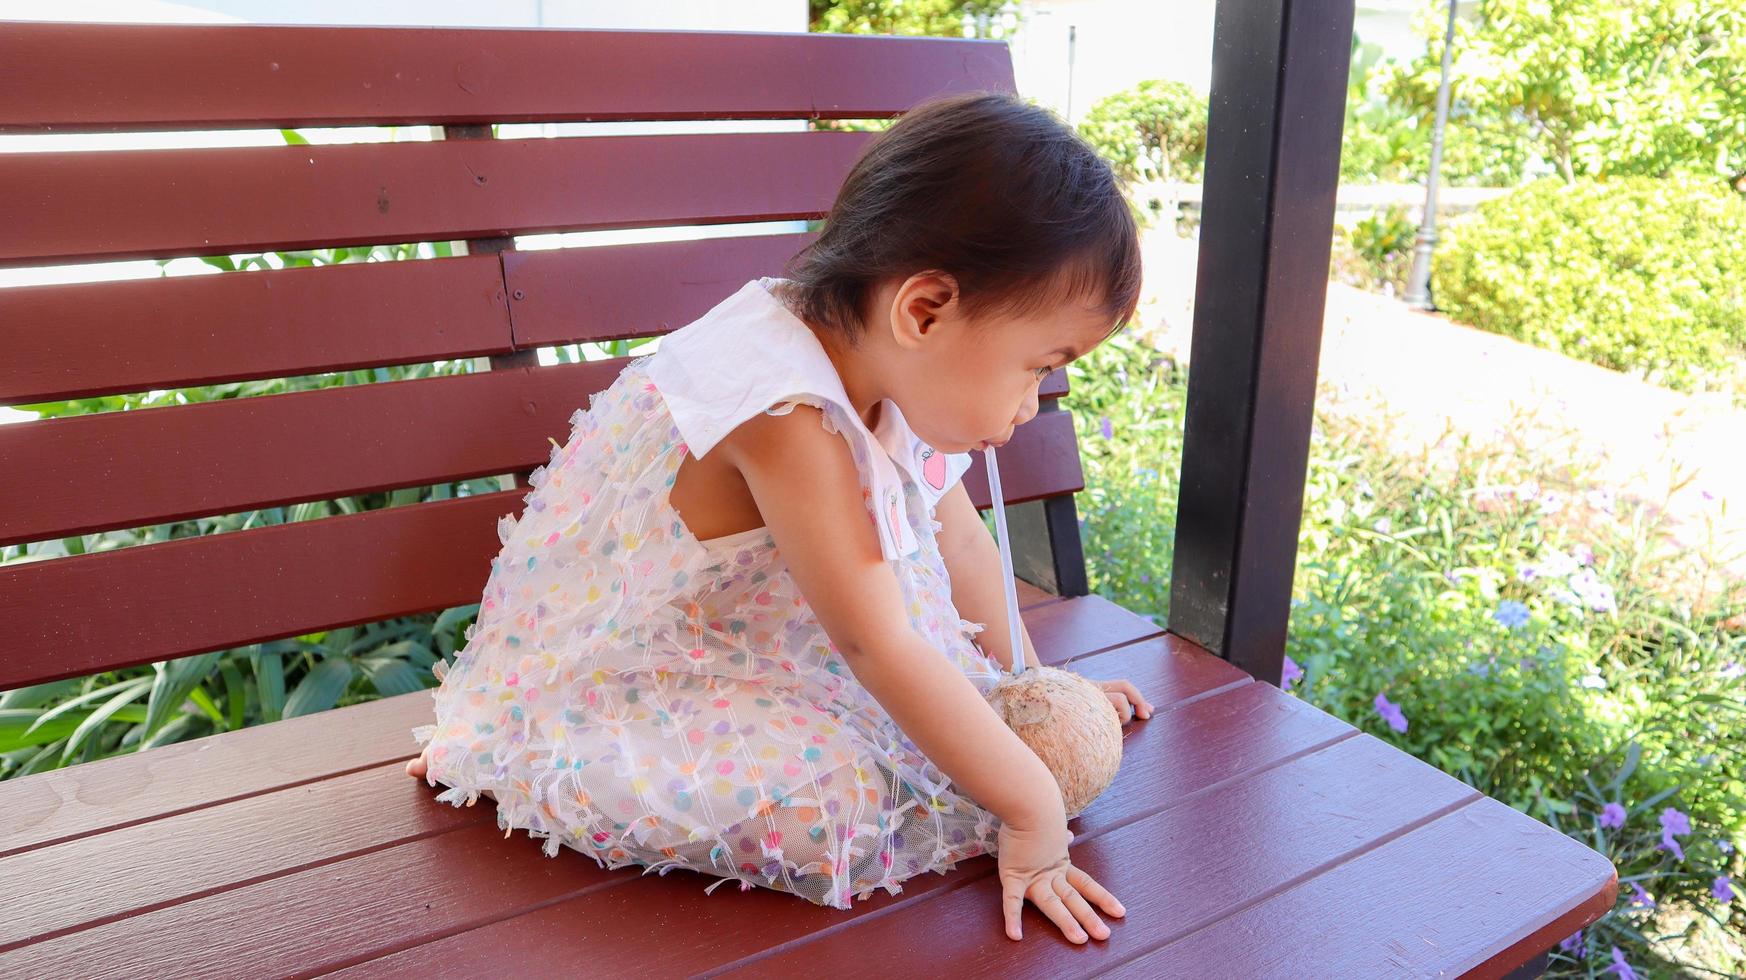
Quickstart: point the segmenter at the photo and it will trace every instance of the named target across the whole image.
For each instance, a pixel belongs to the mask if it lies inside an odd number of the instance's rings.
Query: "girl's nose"
[[[1019,414],[1015,416],[1013,424],[1016,427],[1027,422],[1039,412],[1039,402],[1038,393],[1041,383],[1030,387],[1025,401],[1021,404]]]

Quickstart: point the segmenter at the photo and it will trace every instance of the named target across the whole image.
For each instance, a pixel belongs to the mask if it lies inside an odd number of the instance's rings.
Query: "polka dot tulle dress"
[[[829,431],[843,435],[861,476],[863,503],[903,594],[912,626],[987,694],[1001,671],[971,640],[983,626],[959,618],[935,540],[933,507],[970,464],[969,454],[939,454],[912,434],[894,403],[885,401],[871,430],[855,413],[818,338],[771,291],[783,279],[756,279],[626,367],[614,383],[571,416],[571,435],[530,478],[523,512],[499,519],[501,543],[465,645],[452,662],[436,664],[435,722],[413,729],[415,740],[431,745],[427,782],[449,786],[436,799],[461,807],[493,793],[500,828],[526,830],[553,857],[566,845],[608,868],[688,869],[748,888],[765,885],[837,909],[923,872],[949,870],[961,859],[995,851],[999,819],[964,795],[920,752],[846,666],[786,569],[781,553],[764,528],[700,542],[668,501],[676,472],[688,453],[700,456],[746,418],[816,404]]]

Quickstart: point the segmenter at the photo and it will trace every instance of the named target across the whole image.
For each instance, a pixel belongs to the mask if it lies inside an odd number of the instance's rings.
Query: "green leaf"
[[[223,651],[215,651],[188,657],[154,663],[158,674],[152,684],[145,735],[148,739],[159,727],[180,712],[191,691],[203,681],[223,655]]]
[[[351,661],[340,658],[329,658],[323,660],[300,681],[296,688],[286,700],[284,708],[284,717],[293,717],[320,712],[332,708],[344,694],[352,681],[355,671]]]
[[[225,685],[227,717],[224,727],[228,730],[236,730],[244,727],[247,699],[246,684],[233,659],[227,657],[219,669]]]
[[[0,692],[0,709],[29,708],[45,705],[55,701],[62,696],[78,690],[83,682],[83,678],[69,678]]]
[[[309,141],[299,133],[291,129],[280,129],[280,133],[286,144],[291,145],[309,145]]]
[[[94,711],[79,724],[72,734],[61,755],[61,764],[66,765],[77,750],[81,748],[87,739],[98,731],[104,723],[120,709],[150,691],[152,686],[151,679],[140,677],[130,687],[119,692],[101,707]]]
[[[47,723],[52,720],[85,704],[111,695],[140,681],[145,678],[135,678],[117,682],[80,695],[44,711],[29,728],[26,733]]]
[[[286,699],[285,684],[282,654],[275,652],[264,652],[257,649],[248,654],[255,677],[263,722],[282,720]]]
[[[213,723],[216,729],[220,731],[226,730],[226,721],[224,716],[210,696],[203,687],[196,687],[190,693],[189,697]]]
[[[372,658],[363,659],[360,663],[376,690],[385,698],[414,692],[425,689],[418,672],[404,660],[393,658]]]

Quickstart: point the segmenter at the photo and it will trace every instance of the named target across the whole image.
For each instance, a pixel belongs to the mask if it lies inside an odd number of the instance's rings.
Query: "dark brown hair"
[[[1113,330],[1126,323],[1136,309],[1142,279],[1136,224],[1113,170],[1082,137],[1050,110],[1008,93],[978,91],[939,97],[916,105],[870,142],[842,184],[819,237],[787,263],[789,302],[799,316],[855,345],[863,333],[865,304],[880,283],[928,271],[950,274],[958,284],[960,310],[973,322],[1000,315],[1025,316],[1070,299],[1088,299],[1109,317]]]

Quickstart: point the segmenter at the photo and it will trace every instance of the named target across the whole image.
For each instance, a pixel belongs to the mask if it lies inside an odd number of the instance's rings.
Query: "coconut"
[[[1005,677],[989,692],[988,699],[995,712],[1047,766],[1061,790],[1067,818],[1076,817],[1112,783],[1122,760],[1122,724],[1114,704],[1102,689],[1078,673],[1038,664]]]

